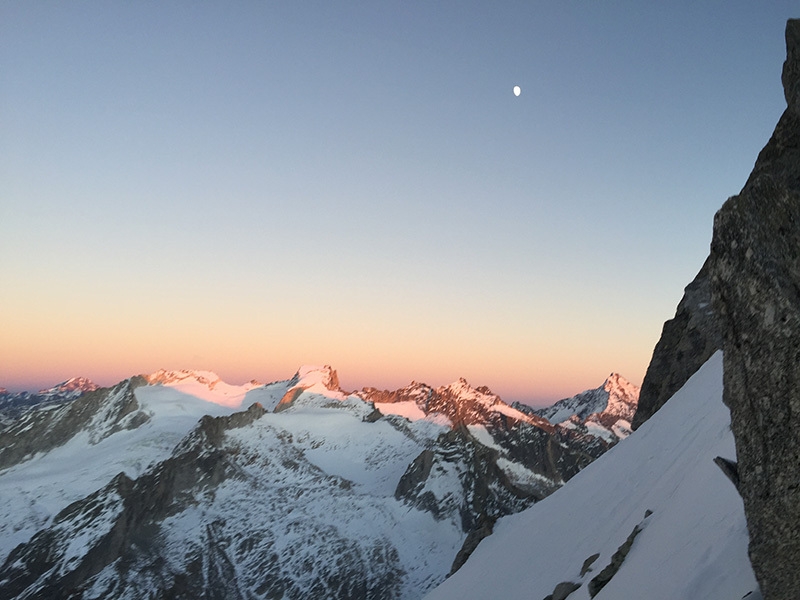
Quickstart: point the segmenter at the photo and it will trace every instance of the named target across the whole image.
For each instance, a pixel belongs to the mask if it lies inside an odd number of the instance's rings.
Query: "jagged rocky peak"
[[[453,398],[463,401],[478,401],[488,405],[492,405],[503,401],[486,386],[481,386],[477,388],[472,387],[465,378],[461,377],[456,381],[446,386],[443,386],[437,389],[437,393],[442,394],[446,394]]]
[[[615,415],[623,418],[629,421],[632,420],[638,406],[640,391],[640,387],[632,383],[618,373],[612,373],[606,380],[603,386],[604,391],[608,393],[608,399],[607,404],[602,412]]]
[[[306,392],[323,396],[330,399],[343,400],[349,395],[340,388],[337,372],[330,365],[318,366],[305,365],[301,367],[287,383],[287,390],[275,407],[274,412],[280,412],[292,406],[300,395]]]
[[[295,378],[299,384],[307,388],[319,385],[330,391],[341,391],[337,372],[329,365],[320,366],[304,365],[295,373]]]
[[[521,422],[552,432],[552,424],[537,415],[506,403],[486,386],[472,387],[465,378],[460,378],[451,384],[434,388],[426,384],[414,382],[404,388],[393,391],[365,388],[355,394],[366,401],[375,403],[377,409],[383,413],[400,415],[413,420],[424,418],[446,424],[452,428],[471,425],[482,425],[497,429],[505,429]]]
[[[426,401],[434,391],[429,385],[413,381],[403,388],[391,391],[387,390],[382,390],[372,387],[366,387],[356,394],[369,402],[389,404],[409,401],[413,401],[419,405],[424,405]]]
[[[479,401],[489,405],[504,402],[486,386],[482,386],[475,388],[470,385],[466,379],[462,377],[450,384],[435,389],[426,384],[413,381],[407,386],[394,391],[380,390],[373,388],[363,388],[359,395],[374,402],[387,403],[399,402],[413,399],[415,400],[428,399],[431,395],[446,396],[455,401]]]
[[[765,600],[800,598],[800,451],[800,362],[798,352],[800,337],[800,19],[788,20],[786,31],[787,56],[782,75],[787,107],[740,194],[727,200],[715,217],[710,259],[712,299],[724,336],[724,402],[729,406],[738,462],[739,490],[743,498],[750,536],[749,555]]]
[[[633,384],[620,374],[613,371],[604,382],[604,387],[607,391],[616,390],[621,390],[633,387],[639,388]]]
[[[456,381],[446,386],[441,387],[437,391],[443,394],[449,394],[455,397],[465,400],[477,400],[491,405],[499,402],[503,402],[499,396],[495,394],[486,386],[472,387],[466,379],[462,377]]]
[[[556,424],[564,422],[573,417],[579,421],[584,421],[592,415],[600,415],[615,419],[623,419],[629,423],[635,412],[639,399],[640,389],[619,374],[612,372],[600,387],[582,392],[571,397],[559,401],[550,406],[530,411],[547,419],[552,423]]]

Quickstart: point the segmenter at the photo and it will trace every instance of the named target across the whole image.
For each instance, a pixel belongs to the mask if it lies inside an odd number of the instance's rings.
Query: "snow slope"
[[[671,600],[679,599],[738,600],[758,588],[747,555],[748,538],[742,502],[734,487],[712,461],[717,455],[734,460],[735,452],[727,408],[722,403],[722,353],[716,353],[675,396],[638,431],[571,479],[562,489],[527,510],[499,520],[492,535],[483,540],[462,569],[425,597],[429,600],[459,600],[495,598],[540,600],[551,594],[559,583],[571,581],[581,585],[568,600],[588,600],[588,582],[602,571],[638,524],[642,528],[617,574],[594,596],[598,600],[641,598]],[[585,559],[599,553],[589,572],[580,576]],[[761,597],[757,590],[748,600]],[[645,519],[646,510],[653,513]]]

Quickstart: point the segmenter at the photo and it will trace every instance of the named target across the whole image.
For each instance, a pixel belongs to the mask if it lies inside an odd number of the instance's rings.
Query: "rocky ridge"
[[[0,469],[10,467],[30,458],[37,453],[47,452],[64,444],[76,435],[77,431],[87,431],[88,443],[94,444],[120,430],[138,427],[149,419],[149,415],[138,410],[139,406],[133,392],[135,388],[146,383],[142,377],[135,377],[124,381],[111,388],[96,388],[84,393],[80,388],[67,390],[67,397],[62,397],[55,394],[48,399],[59,401],[55,404],[42,400],[0,429]]]

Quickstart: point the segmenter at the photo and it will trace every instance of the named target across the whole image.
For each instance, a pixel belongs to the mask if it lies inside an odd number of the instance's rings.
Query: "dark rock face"
[[[694,279],[685,289],[684,295],[677,308],[675,317],[664,324],[661,337],[656,345],[641,388],[637,411],[631,424],[634,430],[651,417],[669,398],[673,396],[708,359],[716,351],[722,347],[722,339],[712,305],[709,272],[709,261],[707,260]]]
[[[750,536],[750,558],[765,600],[800,598],[800,465],[800,20],[789,20],[786,31],[787,57],[782,76],[788,106],[766,147],[761,152],[752,173],[741,193],[729,199],[716,215],[711,253],[712,298],[724,336],[724,402],[729,406],[737,449],[739,488],[743,498]]]
[[[465,427],[461,426],[442,435],[436,449],[426,449],[414,460],[400,480],[395,491],[395,498],[432,513],[437,520],[456,512],[460,517],[462,529],[467,537],[451,568],[451,574],[461,567],[483,538],[491,534],[495,521],[502,516],[520,511],[548,494],[517,487],[497,464],[499,453],[478,443]],[[454,470],[459,473],[461,493],[438,496],[429,486],[434,480]]]

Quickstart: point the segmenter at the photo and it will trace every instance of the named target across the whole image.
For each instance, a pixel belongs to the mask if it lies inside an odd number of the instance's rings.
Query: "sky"
[[[401,387],[413,380],[441,386],[464,376],[474,386],[486,385],[505,399],[544,404],[602,384],[612,370],[640,384],[663,325],[708,254],[714,214],[727,197],[738,194],[785,106],[780,80],[786,18],[800,16],[793,2],[567,2],[557,2],[69,2],[0,1],[0,385],[13,391],[38,389],[81,374],[103,385],[159,369],[211,369],[230,383],[287,379],[303,364],[331,364],[345,389]]]

